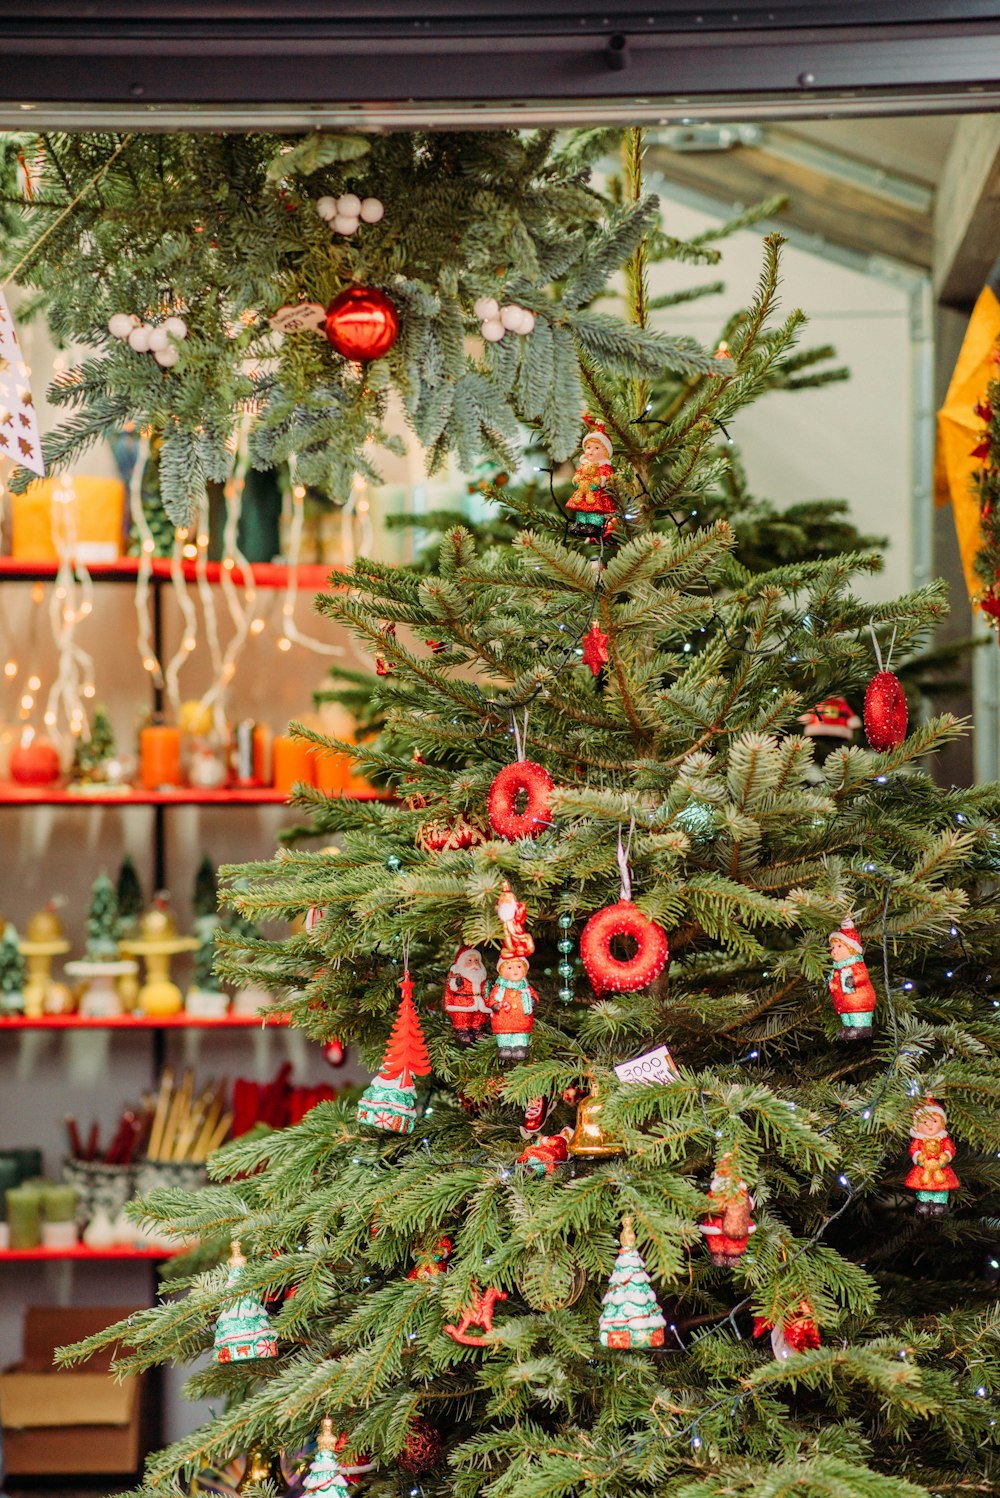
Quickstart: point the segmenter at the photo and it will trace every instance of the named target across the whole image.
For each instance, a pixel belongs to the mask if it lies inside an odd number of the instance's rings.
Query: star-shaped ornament
[[[583,661],[590,669],[595,678],[609,660],[608,644],[609,638],[601,629],[595,619],[582,640],[583,648],[582,657]]]

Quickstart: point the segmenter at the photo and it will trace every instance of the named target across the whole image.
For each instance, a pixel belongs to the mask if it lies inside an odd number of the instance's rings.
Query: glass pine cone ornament
[[[600,1344],[606,1348],[639,1349],[662,1347],[664,1340],[665,1320],[660,1309],[642,1258],[637,1248],[632,1218],[625,1216],[620,1237],[620,1248],[603,1301],[599,1322]]]
[[[259,1296],[251,1293],[238,1296],[227,1304],[220,1313],[216,1325],[213,1356],[216,1363],[221,1364],[267,1359],[277,1356],[277,1345],[266,1311]],[[233,1241],[226,1289],[232,1291],[238,1288],[246,1263],[238,1241]]]
[[[375,287],[351,287],[339,294],[327,309],[325,328],[326,337],[337,352],[353,362],[370,362],[384,356],[393,346],[397,339],[399,328],[398,316],[392,303],[386,295]]]
[[[866,737],[871,748],[878,752],[885,752],[899,747],[905,739],[907,730],[907,706],[904,692],[898,678],[890,671],[882,670],[873,677],[866,691],[863,713]]]

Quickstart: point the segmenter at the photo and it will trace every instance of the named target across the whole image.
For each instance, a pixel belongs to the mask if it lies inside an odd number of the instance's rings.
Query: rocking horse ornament
[[[458,1325],[446,1324],[443,1329],[456,1343],[468,1346],[488,1346],[487,1335],[469,1335],[469,1327],[480,1327],[484,1334],[492,1333],[494,1312],[497,1303],[507,1299],[507,1293],[492,1286],[484,1292],[480,1292],[477,1287],[473,1287],[475,1299],[463,1308]]]

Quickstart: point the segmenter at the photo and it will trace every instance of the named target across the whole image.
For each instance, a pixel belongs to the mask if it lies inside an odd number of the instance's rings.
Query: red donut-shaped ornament
[[[596,912],[588,921],[581,935],[580,950],[583,963],[595,992],[633,992],[646,986],[663,971],[669,956],[669,945],[666,933],[658,924],[647,917],[630,901],[624,900]],[[631,937],[636,942],[636,950],[632,958],[620,959],[612,954],[611,945],[613,938],[619,935]]]
[[[521,760],[508,765],[497,774],[491,786],[488,799],[488,814],[491,827],[496,835],[510,841],[530,836],[535,837],[552,823],[551,799],[554,783],[548,771],[541,765],[533,761]],[[523,793],[526,799],[523,811],[517,812],[518,796]]]
[[[906,738],[907,726],[907,705],[902,686],[896,676],[890,671],[882,670],[873,677],[866,691],[863,714],[866,737],[871,748],[878,752],[886,752],[899,747]]]

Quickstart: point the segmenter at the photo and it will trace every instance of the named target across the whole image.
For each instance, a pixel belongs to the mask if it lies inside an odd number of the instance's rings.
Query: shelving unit
[[[61,788],[33,787],[0,781],[0,813],[29,815],[46,807],[64,813],[113,810],[149,819],[149,846],[152,857],[153,888],[167,887],[167,817],[174,808],[203,808],[206,812],[240,810],[247,814],[290,806],[287,792],[269,787],[218,789],[179,788],[151,791],[136,787],[125,793],[103,790],[87,795]],[[146,1036],[152,1075],[159,1076],[166,1062],[169,1037],[174,1032],[223,1033],[243,1045],[249,1031],[277,1033],[288,1027],[289,1015],[277,1010],[259,1015],[229,1015],[215,1019],[178,1014],[163,1019],[132,1013],[105,1018],[60,1015],[26,1016],[0,1014],[0,1055],[7,1064],[21,1037],[31,1032],[107,1032],[114,1038],[132,1032]],[[186,584],[195,585],[203,578],[215,587],[229,578],[239,588],[251,580],[261,590],[281,591],[294,587],[304,596],[339,584],[332,568],[325,566],[299,566],[295,571],[278,564],[254,564],[247,579],[242,568],[211,563],[200,573],[192,560],[180,566]],[[0,1271],[7,1265],[64,1264],[67,1277],[76,1265],[129,1264],[152,1268],[173,1256],[169,1250],[124,1246],[95,1251],[81,1243],[67,1249],[38,1248],[0,1251]],[[157,656],[163,659],[165,603],[176,571],[170,560],[155,558],[150,565],[152,641]],[[0,558],[0,584],[53,584],[58,573],[56,564]],[[135,586],[140,570],[139,558],[123,558],[113,563],[89,565],[87,570],[96,584]],[[153,711],[163,709],[163,693],[150,681]],[[379,792],[364,789],[349,796],[355,800],[379,800]],[[64,1057],[49,1060],[48,1067],[65,1065]],[[228,1052],[231,1046],[220,1040],[214,1050]]]
[[[0,1250],[0,1264],[11,1262],[50,1262],[71,1261],[76,1262],[133,1261],[153,1262],[164,1261],[174,1256],[182,1250],[171,1251],[162,1249],[140,1249],[127,1246],[93,1249],[82,1243],[69,1248],[61,1249],[40,1247],[29,1249],[16,1249]]]
[[[288,1014],[280,1013],[256,1016],[228,1015],[215,1019],[192,1016],[182,1013],[173,1016],[156,1018],[139,1014],[129,1014],[106,1017],[93,1017],[76,1015],[45,1015],[36,1018],[20,1015],[0,1017],[0,1032],[34,1030],[66,1031],[111,1029],[127,1031],[150,1030],[190,1030],[258,1029],[289,1026]]]

